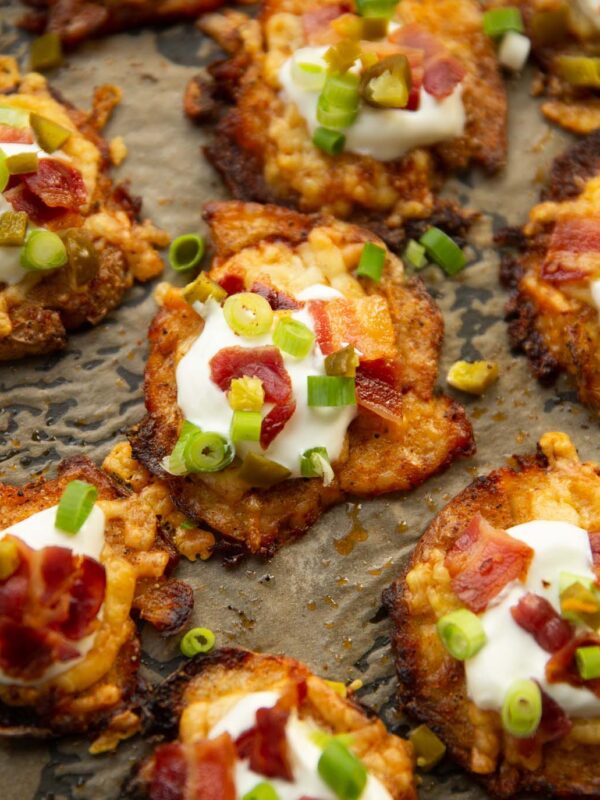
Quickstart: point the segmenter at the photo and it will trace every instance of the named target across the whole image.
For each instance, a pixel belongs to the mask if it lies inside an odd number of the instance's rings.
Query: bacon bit
[[[215,739],[202,739],[191,746],[189,769],[191,773],[191,791],[186,795],[197,800],[236,800],[236,790],[234,772],[234,765],[237,757],[236,748],[229,734],[225,733]]]
[[[584,686],[600,697],[600,679],[585,680],[581,677],[577,668],[575,657],[575,651],[580,647],[600,645],[600,636],[593,632],[575,635],[568,644],[554,654],[546,664],[546,678],[549,683],[564,682],[576,687]]]
[[[52,663],[69,661],[78,656],[78,650],[72,643],[90,634],[96,627],[96,618],[105,597],[106,579],[104,567],[93,559],[75,554],[67,548],[51,547],[33,550],[18,538],[10,535],[4,539],[14,542],[18,549],[19,565],[16,571],[0,584],[0,667],[10,676],[26,680],[38,679]]]
[[[549,249],[541,270],[541,275],[543,279],[553,283],[562,283],[582,281],[594,274],[600,265],[600,222],[597,218],[588,217],[561,220],[556,223],[551,237]]]
[[[292,398],[289,402],[276,405],[263,419],[261,429],[260,444],[265,451],[271,443],[283,429],[296,410],[296,403]]]
[[[4,197],[12,206],[15,211],[24,211],[33,223],[56,230],[65,229],[71,227],[78,227],[82,225],[83,219],[79,213],[59,208],[50,208],[28,189],[24,183],[20,183],[4,193]]]
[[[307,41],[311,45],[328,43],[331,32],[330,23],[343,14],[351,11],[350,4],[337,4],[316,8],[303,14],[302,19],[304,34]]]
[[[5,124],[0,124],[0,143],[14,143],[33,144],[34,141],[31,129],[27,128],[18,128]]]
[[[224,392],[229,391],[233,379],[244,377],[258,377],[262,381],[266,402],[285,403],[290,398],[292,391],[291,381],[284,364],[280,351],[274,345],[255,348],[229,347],[219,351],[210,361],[211,379]]]
[[[398,29],[388,37],[390,41],[409,48],[413,48],[422,51],[424,60],[424,66],[423,85],[427,92],[438,99],[442,99],[450,95],[466,75],[466,71],[462,64],[450,54],[439,40],[418,24],[414,23]]]
[[[256,725],[241,735],[235,742],[240,759],[249,759],[250,769],[269,778],[281,778],[288,781],[293,781],[293,775],[289,762],[287,741],[285,731],[286,724],[289,716],[289,711],[279,707],[279,703],[272,708],[261,708],[256,713]]]
[[[528,593],[520,599],[517,605],[511,608],[511,614],[516,623],[533,636],[538,645],[549,653],[553,653],[559,650],[569,642],[573,634],[573,627],[567,620],[563,620],[548,600],[532,593]]]
[[[183,746],[179,743],[172,743],[159,746],[155,752],[152,778],[149,790],[149,800],[183,800],[187,775],[187,766]]]
[[[258,294],[266,299],[271,307],[274,311],[281,310],[295,310],[301,308],[303,304],[298,302],[293,298],[269,285],[259,282],[254,282],[250,290],[252,292]]]
[[[395,334],[388,306],[386,300],[379,295],[370,295],[353,300],[338,298],[326,301],[320,300],[308,301],[308,307],[314,322],[316,337],[323,354],[328,355],[349,344],[353,345],[361,354],[361,360],[369,361],[394,358],[397,353]]]
[[[416,23],[412,23],[401,27],[396,30],[388,36],[389,41],[400,45],[422,51],[425,61],[428,61],[440,54],[446,52],[442,43],[425,28]]]
[[[218,282],[221,287],[230,295],[238,294],[245,291],[245,285],[243,277],[235,273],[228,273],[221,278]]]
[[[515,739],[520,753],[526,758],[530,757],[540,747],[544,744],[561,738],[567,735],[572,729],[572,722],[559,704],[555,701],[540,687],[542,698],[542,714],[541,721],[535,736],[525,739]]]
[[[396,387],[396,372],[395,365],[385,360],[379,360],[361,363],[356,372],[356,391],[358,404],[383,418],[395,423],[399,422],[402,416],[402,394]]]
[[[23,180],[28,189],[42,201],[47,207],[75,210],[87,202],[88,197],[87,192],[81,173],[65,162],[54,159],[45,158],[40,161],[37,172],[25,175]]]
[[[446,556],[445,564],[452,578],[452,589],[462,602],[472,611],[476,613],[483,611],[491,600],[512,580],[525,578],[533,555],[533,550],[524,543],[512,537],[505,531],[493,528],[481,514],[477,513],[470,522],[466,530],[456,541]]]

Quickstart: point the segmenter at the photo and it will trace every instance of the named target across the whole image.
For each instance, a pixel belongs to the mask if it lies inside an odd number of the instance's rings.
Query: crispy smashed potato
[[[539,791],[551,797],[596,796],[599,781],[600,721],[579,719],[568,736],[543,745],[536,743],[535,752],[525,761],[503,732],[499,713],[478,709],[467,697],[463,665],[448,654],[436,632],[436,621],[445,614],[462,605],[452,591],[449,573],[444,564],[445,555],[476,513],[480,512],[493,526],[504,529],[536,519],[561,520],[592,530],[600,530],[600,469],[596,463],[581,463],[570,439],[563,433],[547,433],[542,437],[536,457],[520,459],[517,468],[503,468],[477,480],[453,500],[435,519],[419,542],[405,573],[388,591],[385,598],[394,624],[394,645],[402,705],[411,715],[432,727],[442,738],[454,758],[463,766],[477,775],[493,795],[508,798],[520,792]]]
[[[193,524],[208,526],[252,553],[267,555],[285,541],[306,531],[326,509],[349,495],[370,496],[411,489],[455,459],[473,451],[472,429],[461,407],[447,397],[433,394],[444,324],[439,311],[419,280],[406,278],[400,261],[390,254],[382,283],[375,287],[360,283],[351,274],[357,265],[364,242],[375,238],[366,230],[328,218],[312,218],[278,207],[231,202],[209,204],[205,210],[217,252],[210,276],[216,280],[231,273],[242,277],[247,287],[261,279],[281,291],[294,294],[315,283],[329,284],[350,298],[369,292],[380,294],[389,305],[398,349],[396,361],[403,398],[402,417],[391,423],[361,408],[347,435],[347,446],[335,469],[335,480],[326,487],[320,479],[292,479],[266,490],[251,489],[239,476],[236,464],[222,472],[177,477],[166,474],[160,463],[173,449],[183,421],[177,402],[176,366],[183,355],[202,330],[203,319],[184,301],[180,290],[164,287],[159,292],[163,304],[150,327],[150,351],[145,380],[146,418],[129,434],[134,457],[165,483],[176,506]]]
[[[304,664],[285,657],[261,654],[235,649],[224,649],[206,657],[200,656],[186,664],[159,687],[151,701],[149,711],[155,729],[170,738],[179,735],[179,740],[185,744],[207,735],[212,727],[244,694],[263,691],[278,691],[282,693],[302,683],[306,685],[306,696],[298,707],[299,717],[311,720],[325,731],[333,733],[352,733],[351,749],[363,762],[369,771],[383,783],[395,800],[416,800],[412,765],[412,749],[409,743],[389,733],[379,719],[370,717],[349,697],[343,697],[325,681],[312,674]],[[126,796],[145,796],[152,776],[153,763],[152,756],[141,764],[136,775],[126,788]]]

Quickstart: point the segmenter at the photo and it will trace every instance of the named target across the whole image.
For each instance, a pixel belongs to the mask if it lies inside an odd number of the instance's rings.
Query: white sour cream
[[[376,109],[362,103],[356,122],[344,131],[346,138],[346,151],[372,157],[380,161],[389,161],[399,158],[415,147],[427,146],[463,135],[466,121],[465,109],[462,100],[462,84],[458,84],[451,95],[439,101],[421,87],[419,109],[415,111],[400,109]],[[319,125],[317,118],[317,106],[319,93],[303,89],[292,77],[292,60],[326,65],[323,56],[329,47],[306,47],[297,51],[281,66],[279,78],[285,100],[294,103],[307,125],[311,136]]]
[[[268,781],[273,787],[281,800],[298,800],[305,796],[319,798],[319,800],[338,800],[332,791],[321,779],[318,772],[318,762],[323,751],[310,738],[311,734],[319,729],[298,717],[294,711],[287,720],[286,731],[290,764],[293,775],[293,782],[275,778],[268,778],[251,770],[247,761],[237,761],[235,769],[236,795],[239,799],[261,782]],[[215,738],[224,733],[229,733],[234,740],[255,725],[255,714],[261,708],[271,708],[278,702],[279,694],[275,692],[257,692],[243,696],[210,731],[209,738]],[[391,800],[391,795],[379,780],[370,774],[360,800]]]
[[[533,679],[572,717],[600,717],[600,698],[586,688],[577,688],[565,683],[547,683],[545,669],[550,655],[537,644],[533,636],[520,627],[513,619],[510,610],[528,592],[543,596],[560,614],[559,587],[560,572],[568,572],[582,577],[594,579],[592,555],[587,531],[567,522],[537,520],[513,527],[506,531],[513,537],[524,542],[535,551],[525,583],[513,580],[490,604],[480,618],[487,636],[487,642],[477,655],[465,662],[468,697],[480,708],[499,711],[509,688],[514,681],[522,679]]]
[[[324,357],[317,343],[306,358],[301,360],[282,352],[284,365],[291,379],[293,396],[296,402],[296,411],[266,451],[258,443],[244,442],[236,444],[237,454],[243,459],[248,452],[262,454],[284,466],[296,477],[300,476],[300,458],[305,451],[314,447],[325,447],[332,463],[340,456],[348,426],[357,414],[356,406],[317,408],[307,406],[307,376],[312,375],[325,375]],[[249,338],[236,335],[225,321],[221,307],[212,299],[205,304],[196,303],[194,307],[205,320],[203,331],[179,363],[176,372],[179,406],[185,418],[205,431],[215,432],[229,439],[232,413],[225,393],[212,381],[209,362],[222,348],[233,347],[254,348],[273,345],[271,334]],[[319,299],[326,300],[343,296],[335,289],[322,285],[314,285],[298,294],[297,300]],[[305,308],[292,312],[292,317],[301,322],[314,331],[314,326],[310,312]],[[264,415],[270,410],[272,404],[265,404]]]
[[[0,532],[0,541],[8,534],[18,537],[32,549],[56,546],[67,548],[79,555],[84,555],[99,561],[105,542],[104,532],[105,528],[105,515],[98,505],[94,505],[92,511],[78,533],[74,537],[64,533],[55,527],[56,506],[40,511]],[[81,661],[94,645],[95,633],[71,644],[80,652],[77,658],[51,666],[42,677],[34,681],[17,680],[0,670],[0,684],[25,686],[38,685],[65,672]]]

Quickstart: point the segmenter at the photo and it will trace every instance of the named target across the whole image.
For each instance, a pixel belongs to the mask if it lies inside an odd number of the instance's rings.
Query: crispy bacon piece
[[[256,714],[256,725],[241,735],[235,742],[240,759],[249,759],[250,768],[254,771],[271,778],[281,778],[289,781],[293,780],[293,774],[289,762],[287,741],[285,729],[290,712],[278,704],[271,708],[260,708]]]
[[[79,654],[73,643],[90,634],[95,628],[97,615],[104,600],[106,579],[104,567],[92,558],[73,554],[68,548],[52,547],[33,550],[18,538],[10,535],[4,538],[16,545],[20,563],[14,573],[0,583],[0,668],[12,677],[28,680],[40,677],[52,663],[70,661]]]
[[[542,266],[541,275],[543,279],[553,283],[563,283],[580,281],[590,277],[600,268],[600,219],[592,217],[559,220],[554,227],[545,261]]]
[[[219,280],[219,285],[230,295],[236,294],[245,291],[245,286],[243,277],[235,273],[228,273]]]
[[[262,381],[265,394],[265,401],[279,404],[287,402],[291,396],[292,388],[291,381],[284,364],[280,351],[274,345],[255,348],[229,347],[219,351],[210,361],[211,378],[215,384],[225,392],[229,390],[233,379],[243,377],[258,377]]]
[[[274,311],[279,310],[295,310],[301,308],[303,304],[291,297],[269,285],[259,282],[254,282],[250,291],[260,295],[267,300]]]
[[[288,402],[275,405],[263,419],[261,431],[260,443],[263,449],[267,449],[270,444],[283,429],[296,410],[296,403],[292,398]]]
[[[565,682],[573,686],[579,687],[584,686],[600,697],[600,679],[584,680],[579,674],[575,658],[575,651],[580,647],[600,645],[600,635],[590,631],[575,636],[561,649],[554,653],[546,664],[546,677],[549,683]]]
[[[87,191],[81,173],[63,161],[56,159],[45,158],[40,160],[37,172],[23,176],[23,181],[29,190],[48,207],[75,210],[87,202]]]
[[[491,600],[511,581],[525,578],[533,555],[533,550],[526,544],[512,537],[504,531],[493,528],[481,514],[477,513],[473,518],[465,531],[456,541],[446,556],[445,564],[452,578],[452,589],[462,602],[471,610],[476,613],[483,611]]]
[[[27,128],[18,128],[5,124],[0,124],[0,143],[14,143],[33,144],[34,141],[31,129]]]
[[[154,755],[154,765],[152,779],[149,789],[149,800],[183,800],[187,775],[187,765],[183,746],[179,743],[163,744],[157,748]]]
[[[25,184],[21,182],[4,193],[4,197],[12,206],[15,211],[24,211],[32,222],[38,225],[51,228],[57,230],[81,226],[83,219],[79,212],[60,208],[52,208],[48,206],[27,188]]]
[[[236,800],[236,791],[234,773],[234,766],[237,756],[236,748],[229,734],[225,733],[215,739],[203,739],[191,745],[188,757],[188,767],[190,775],[191,791],[188,796],[198,800]]]
[[[389,40],[404,47],[412,48],[422,51],[424,60],[423,86],[428,93],[440,100],[450,95],[466,75],[466,71],[462,64],[449,53],[440,41],[426,30],[417,24],[413,23],[400,28],[390,35]]]
[[[516,623],[533,636],[538,645],[549,653],[553,653],[565,646],[573,636],[573,626],[559,615],[550,602],[544,598],[530,592],[520,599],[517,605],[511,608],[511,614]]]
[[[328,355],[349,344],[353,345],[361,354],[361,360],[370,361],[380,359],[393,359],[397,352],[394,329],[386,300],[379,295],[371,295],[351,300],[344,298],[336,298],[328,301],[320,300],[308,301],[308,308],[314,322],[317,340],[323,353]]]
[[[308,44],[313,45],[326,43],[329,41],[330,23],[344,13],[348,13],[351,9],[350,4],[336,4],[325,6],[311,10],[302,15],[302,19],[304,34]]]
[[[393,422],[398,422],[402,415],[402,394],[396,387],[397,382],[395,364],[383,359],[374,361],[364,362],[359,365],[356,374],[356,391],[358,404],[383,418]]]

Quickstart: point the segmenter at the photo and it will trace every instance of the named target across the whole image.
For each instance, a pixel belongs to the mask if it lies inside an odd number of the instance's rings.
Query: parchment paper
[[[563,149],[567,139],[546,125],[529,95],[530,74],[510,84],[510,163],[505,173],[491,180],[472,173],[450,183],[447,194],[484,212],[471,237],[473,263],[454,281],[430,267],[423,276],[442,309],[446,323],[446,340],[439,384],[455,359],[484,357],[500,362],[501,380],[484,398],[459,397],[469,411],[476,431],[478,454],[468,461],[462,461],[415,492],[339,507],[327,513],[302,540],[283,549],[270,563],[250,559],[234,570],[224,568],[216,557],[205,563],[182,563],[178,574],[194,586],[196,602],[194,623],[214,629],[218,643],[284,653],[305,660],[321,675],[345,681],[359,677],[365,684],[358,696],[381,712],[386,722],[402,733],[409,729],[393,710],[395,679],[389,644],[389,625],[380,609],[381,591],[390,583],[434,514],[473,478],[505,463],[510,454],[532,452],[540,434],[551,429],[569,432],[584,458],[599,458],[597,423],[578,403],[566,382],[546,391],[531,378],[525,360],[510,355],[501,311],[506,298],[497,281],[498,258],[490,243],[494,228],[523,222],[554,156]],[[203,201],[226,196],[220,182],[198,153],[205,136],[182,117],[182,93],[186,81],[216,51],[192,26],[176,26],[159,32],[145,31],[86,44],[50,77],[72,102],[85,106],[95,85],[113,81],[124,89],[124,100],[108,129],[108,136],[123,135],[130,154],[116,174],[131,178],[134,191],[144,196],[144,211],[173,234],[203,229],[199,214]],[[150,287],[133,289],[126,304],[96,329],[74,335],[65,354],[0,367],[0,480],[23,483],[31,473],[52,468],[60,458],[83,452],[100,461],[126,428],[143,415],[142,383],[146,329],[155,309]],[[138,739],[121,745],[117,754],[90,758],[84,740],[71,739],[49,744],[0,743],[0,799],[5,800],[76,800],[114,800],[123,776],[147,746]],[[423,776],[420,796],[426,800],[452,797],[475,800],[486,796],[462,772],[445,761],[432,775]],[[177,639],[165,640],[144,629],[144,671],[154,680],[171,672],[179,663]],[[19,4],[0,0],[0,48],[26,57],[25,41],[12,28]]]

